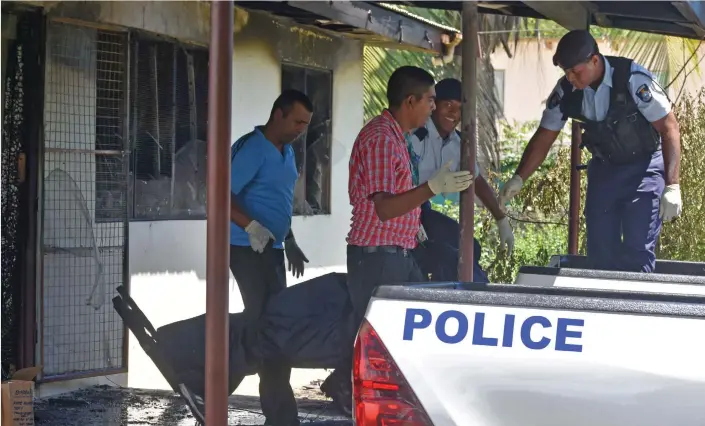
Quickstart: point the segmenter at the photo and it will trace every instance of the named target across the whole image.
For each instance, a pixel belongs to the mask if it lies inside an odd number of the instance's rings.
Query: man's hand
[[[245,231],[248,233],[250,244],[253,250],[258,253],[262,253],[265,247],[268,243],[270,239],[274,240],[275,238],[271,231],[266,228],[255,220],[253,220],[245,227]]]
[[[514,246],[514,236],[513,231],[509,222],[508,217],[505,216],[501,219],[497,220],[497,224],[500,236],[500,248],[505,248],[506,246],[508,256],[511,256]]]
[[[289,264],[288,269],[296,279],[304,275],[304,263],[308,263],[309,261],[298,245],[294,237],[292,235],[290,238],[286,239],[284,243],[286,256]]]
[[[523,186],[523,179],[519,175],[515,174],[512,178],[505,183],[500,192],[498,199],[498,203],[501,209],[504,211],[506,210],[506,205],[511,199],[517,195]]]
[[[682,209],[682,205],[681,194],[679,184],[666,185],[660,203],[660,217],[663,221],[668,222],[680,216]]]
[[[434,194],[460,192],[466,190],[471,184],[473,180],[472,174],[468,171],[451,172],[450,168],[452,160],[444,165],[437,173],[437,174],[428,181],[428,186]]]
[[[419,230],[417,234],[417,238],[418,242],[423,242],[429,239],[423,226],[421,224]]]

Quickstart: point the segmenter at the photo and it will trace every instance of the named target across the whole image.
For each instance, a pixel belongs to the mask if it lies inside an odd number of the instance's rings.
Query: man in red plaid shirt
[[[420,223],[421,205],[436,194],[458,192],[468,189],[473,178],[469,171],[451,172],[448,164],[426,183],[413,188],[411,162],[405,134],[424,125],[435,107],[435,81],[429,73],[417,67],[405,66],[396,70],[388,80],[387,94],[389,108],[366,124],[354,142],[349,165],[349,198],[353,207],[351,228],[347,238],[348,291],[352,302],[356,327],[361,323],[373,290],[382,284],[417,282],[425,281],[410,252],[426,237]],[[344,411],[351,412],[350,373],[352,362],[352,343],[350,357],[321,387]]]

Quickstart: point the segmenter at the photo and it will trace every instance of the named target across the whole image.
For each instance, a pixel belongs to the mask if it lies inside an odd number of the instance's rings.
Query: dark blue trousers
[[[429,239],[420,245],[414,252],[415,258],[424,276],[431,274],[433,281],[458,281],[457,275],[459,255],[459,237],[460,231],[459,222],[432,209],[429,201],[422,206],[421,221]],[[481,247],[477,239],[474,239],[474,257],[473,282],[489,283],[486,273],[480,267],[479,262],[481,255]]]
[[[662,224],[659,214],[660,201],[665,185],[663,156],[660,150],[651,157],[625,165],[613,165],[593,157],[588,166],[588,183],[585,210],[587,233],[587,257],[592,267],[596,269],[641,272],[654,272],[656,259],[655,250]]]

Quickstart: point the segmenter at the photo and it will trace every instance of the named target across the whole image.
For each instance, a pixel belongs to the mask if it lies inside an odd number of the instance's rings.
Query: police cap
[[[553,57],[553,62],[555,66],[559,66],[564,69],[568,69],[586,61],[594,55],[599,53],[599,49],[597,43],[588,30],[573,30],[564,35],[560,40],[557,47],[556,52]]]
[[[435,85],[436,99],[437,101],[452,100],[462,102],[462,88],[461,83],[459,80],[452,78],[447,78],[440,81]]]

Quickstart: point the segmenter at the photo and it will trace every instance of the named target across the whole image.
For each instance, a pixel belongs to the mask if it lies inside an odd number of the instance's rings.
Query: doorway
[[[2,213],[0,217],[2,232],[2,375],[3,380],[15,370],[35,365],[36,323],[36,290],[38,210],[38,177],[40,160],[41,114],[43,93],[42,86],[43,69],[42,58],[44,20],[40,11],[3,5],[2,18],[2,125]]]

